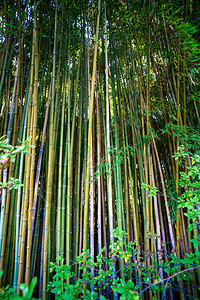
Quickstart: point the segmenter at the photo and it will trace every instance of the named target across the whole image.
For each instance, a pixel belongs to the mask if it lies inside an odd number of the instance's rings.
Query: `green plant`
[[[25,283],[19,284],[19,288],[22,292],[22,296],[16,295],[18,294],[14,294],[8,299],[19,300],[17,299],[31,300],[35,300],[37,299],[32,297],[35,287],[37,283],[37,277],[35,277],[31,280],[30,285],[28,285]]]
[[[1,136],[3,137],[0,137],[0,170],[3,170],[7,168],[10,164],[14,162],[17,155],[17,154],[22,153],[27,155],[31,155],[28,151],[28,149],[33,147],[30,143],[31,137],[30,137],[26,140],[24,142],[18,141],[22,144],[18,146],[13,146],[8,144],[8,138],[7,140],[5,136]],[[3,189],[7,189],[11,190],[13,189],[17,189],[22,186],[24,186],[22,185],[19,179],[16,179],[12,177],[8,181],[4,183],[0,181],[0,190]]]
[[[0,189],[3,188],[11,190],[13,189],[17,189],[22,186],[24,185],[22,184],[21,183],[19,179],[15,179],[12,177],[11,176],[10,180],[5,183],[0,182]]]
[[[188,219],[188,231],[191,231],[195,229],[199,230],[200,220],[200,212],[199,208],[200,204],[200,152],[196,151],[194,154],[189,153],[191,165],[186,167],[187,172],[180,172],[180,178],[179,182],[181,187],[184,188],[184,191],[179,198],[179,203],[178,207],[186,209],[188,210],[184,214]],[[200,240],[197,236],[190,240],[194,243],[194,247],[200,246]],[[187,158],[188,152],[183,150],[183,148],[181,148],[181,158]],[[177,154],[174,158],[177,159]],[[180,152],[178,152],[178,157],[180,154]]]
[[[48,283],[47,290],[56,295],[56,299],[77,299],[76,296],[83,292],[82,291],[80,284],[79,285],[80,280],[78,280],[73,284],[67,284],[66,281],[68,278],[72,278],[75,276],[74,275],[71,271],[71,266],[67,266],[64,264],[64,260],[62,256],[58,256],[56,260],[56,263],[54,263],[50,262],[50,272],[51,272],[55,271],[56,273],[53,277],[53,281]]]
[[[52,282],[49,282],[48,286],[48,290],[52,293],[56,295],[56,299],[84,299],[91,300],[98,299],[98,292],[107,288],[114,293],[119,294],[121,300],[137,299],[148,289],[152,289],[153,295],[156,293],[165,293],[175,280],[182,280],[188,285],[192,283],[192,276],[191,270],[199,268],[200,256],[198,251],[186,255],[184,259],[179,258],[172,252],[166,261],[162,260],[158,261],[153,260],[154,253],[149,253],[153,261],[151,265],[146,265],[147,258],[143,260],[143,263],[137,265],[137,273],[139,270],[144,282],[149,285],[138,294],[139,285],[135,285],[136,276],[128,280],[129,274],[135,274],[135,269],[136,265],[133,261],[133,255],[136,254],[135,244],[132,242],[126,244],[126,237],[127,233],[117,228],[113,232],[115,241],[109,245],[110,250],[109,257],[104,256],[105,247],[101,249],[100,254],[97,256],[95,262],[88,249],[84,250],[77,259],[77,263],[79,264],[79,270],[81,274],[80,278],[76,279],[74,278],[75,274],[71,270],[72,266],[68,266],[64,264],[64,260],[61,256],[56,259],[56,263],[51,263],[51,272],[55,272]],[[121,265],[120,276],[115,276],[114,267],[116,263]],[[170,277],[165,278],[161,277],[161,270],[163,270],[165,275],[169,273]],[[68,277],[71,281],[76,280],[70,284],[65,283]],[[102,300],[107,299],[101,295],[100,299]],[[182,271],[178,269],[181,265]],[[151,189],[149,185],[147,189]]]
[[[159,190],[155,187],[152,187],[152,186],[148,184],[142,183],[141,188],[142,189],[146,190],[148,193],[148,197],[155,196],[156,196],[156,195],[158,191]]]
[[[169,281],[181,280],[188,285],[192,284],[192,270],[195,270],[199,276],[200,262],[200,255],[199,251],[200,245],[200,239],[198,235],[195,235],[195,232],[198,232],[200,224],[200,212],[199,208],[200,204],[200,153],[198,147],[199,141],[199,137],[195,139],[197,133],[193,132],[183,138],[185,145],[178,146],[178,150],[174,157],[177,163],[182,166],[185,166],[185,171],[180,171],[179,185],[181,189],[181,194],[175,199],[171,199],[177,203],[176,205],[178,210],[183,209],[188,222],[187,231],[193,231],[193,237],[188,241],[193,244],[194,250],[189,253],[185,253],[185,257],[181,258],[172,252],[164,263],[160,261],[156,268],[163,267],[164,272],[171,275],[165,286],[157,286],[167,280],[166,279],[158,280],[158,283],[151,284],[148,288],[151,287],[155,292],[155,286],[157,291],[162,292],[166,289]],[[155,196],[159,192],[157,189],[146,184],[142,184],[142,189],[148,190],[149,196]],[[146,266],[143,270],[144,281],[149,281],[151,270]],[[187,146],[192,147],[192,151],[188,150]],[[193,139],[196,143],[191,146],[191,144]]]
[[[95,180],[97,180],[98,176],[103,175],[106,179],[106,175],[115,170],[117,166],[122,164],[124,161],[124,160],[133,156],[135,152],[135,148],[129,145],[127,146],[125,146],[121,147],[117,152],[116,148],[110,147],[108,151],[108,152],[111,156],[111,161],[110,166],[108,162],[106,162],[106,158],[104,156],[101,160],[101,163],[96,167],[96,171],[94,173]]]
[[[138,292],[135,290],[135,286],[132,280],[128,280],[126,283],[125,281],[121,279],[119,283],[115,284],[117,285],[112,287],[112,288],[114,292],[116,292],[121,295],[120,298],[120,300],[130,300],[135,299],[133,300],[138,300],[139,298]]]
[[[6,139],[4,135],[0,139],[0,170],[3,170],[7,168],[10,164],[14,162],[17,154],[22,153],[27,155],[31,155],[28,151],[29,147],[34,147],[30,145],[31,136],[23,142],[19,142],[22,144],[21,145],[13,147],[14,146],[8,144],[8,139]],[[16,288],[13,288],[8,285],[4,288],[0,288],[0,295],[2,299],[35,299],[31,297],[33,296],[32,295],[37,282],[37,277],[33,278],[29,286],[25,283],[21,284],[17,287],[22,291],[22,296],[15,294]],[[16,179],[12,177],[6,182],[0,182],[0,190],[3,189],[9,189],[7,190],[17,189],[22,186],[23,186],[20,181],[19,179]],[[3,270],[2,269],[0,272],[0,278],[3,274]]]
[[[133,272],[133,268],[135,265],[132,261],[132,257],[135,250],[133,242],[126,244],[126,237],[127,233],[118,229],[113,230],[113,234],[116,240],[109,246],[110,250],[109,257],[104,256],[105,247],[101,249],[100,254],[97,256],[95,262],[88,249],[84,250],[77,259],[77,263],[79,264],[79,269],[82,273],[80,278],[75,280],[75,284],[66,284],[66,279],[68,278],[72,279],[75,275],[71,270],[72,265],[69,267],[64,264],[64,260],[61,256],[56,259],[56,263],[50,263],[51,267],[50,272],[56,271],[52,281],[48,283],[48,290],[55,294],[57,299],[76,299],[78,298],[90,300],[98,298],[98,291],[103,290],[107,287],[115,293],[121,294],[120,298],[121,300],[130,299],[139,299],[138,293],[135,286],[134,282],[131,280],[126,281],[124,276],[128,276],[129,272]],[[121,278],[114,277],[114,265],[117,263],[123,262],[123,267],[121,270]],[[101,295],[100,300],[107,299]],[[102,267],[106,265],[106,270]]]
[[[0,288],[0,299],[10,299],[13,295],[16,289],[11,287],[8,285],[5,287]],[[0,270],[0,278],[1,278],[3,274],[3,270]]]
[[[26,140],[24,142],[20,141],[18,141],[22,144],[18,146],[13,146],[8,144],[8,139],[5,137],[7,136],[4,136],[0,137],[0,169],[4,169],[8,167],[10,163],[15,161],[15,158],[18,153],[23,153],[27,155],[31,155],[30,154],[28,151],[28,149],[33,147],[34,146],[30,145],[30,141],[32,137],[30,137]]]
[[[29,300],[33,300],[37,299],[32,297],[35,287],[37,283],[37,277],[35,277],[31,280],[30,285],[24,284],[26,283],[19,284],[19,288],[22,292],[22,296],[15,294],[16,288],[13,288],[8,285],[6,287],[0,288],[0,299],[7,299],[16,300],[20,299]],[[3,274],[3,270],[0,270],[0,278],[1,278]]]

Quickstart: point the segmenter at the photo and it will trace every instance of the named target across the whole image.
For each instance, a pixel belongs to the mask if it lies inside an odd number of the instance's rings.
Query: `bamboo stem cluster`
[[[198,81],[194,84],[191,73],[196,69],[197,58],[189,46],[190,40],[194,41],[192,34],[188,34],[189,42],[185,45],[180,21],[185,8],[185,20],[195,20],[192,11],[183,3],[162,5],[153,1],[135,1],[133,5],[127,1],[117,1],[119,8],[111,1],[77,1],[76,5],[68,1],[54,1],[49,4],[35,1],[31,8],[29,1],[5,1],[2,19],[4,23],[1,53],[0,109],[0,135],[6,135],[9,143],[15,144],[31,136],[30,156],[19,155],[14,163],[0,173],[3,184],[12,176],[20,179],[24,186],[16,190],[8,191],[4,188],[1,193],[0,230],[0,269],[4,269],[2,284],[18,284],[24,282],[28,284],[33,276],[38,276],[38,297],[47,298],[46,286],[50,278],[49,271],[50,263],[61,254],[68,266],[72,265],[83,250],[90,249],[93,259],[105,245],[105,256],[109,256],[109,244],[114,242],[113,229],[117,227],[128,232],[127,242],[134,241],[137,252],[133,257],[134,262],[148,267],[165,260],[171,251],[177,256],[183,257],[193,246],[189,241],[198,231],[186,232],[188,222],[183,210],[176,211],[176,199],[169,198],[171,181],[174,198],[181,194],[179,173],[187,168],[176,163],[174,156],[182,142],[180,134],[175,135],[176,128],[186,125],[196,129],[199,123],[198,101],[195,97]],[[113,264],[113,270],[123,278],[124,261],[120,261],[120,266]],[[129,277],[138,283],[142,281],[141,271],[137,271]],[[155,195],[149,195],[149,185],[160,192]],[[74,268],[76,276],[81,276],[76,264]],[[158,269],[159,277],[164,278],[163,269]],[[19,17],[12,12],[17,5]],[[145,295],[152,296],[151,291],[147,290]],[[19,27],[14,26],[17,17]],[[191,1],[192,7],[198,5]],[[191,165],[188,157],[187,164]],[[141,188],[145,183],[146,189]]]

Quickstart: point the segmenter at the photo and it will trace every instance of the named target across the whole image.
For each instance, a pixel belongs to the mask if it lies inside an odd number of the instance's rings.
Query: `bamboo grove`
[[[15,190],[1,189],[0,242],[0,269],[5,270],[0,285],[9,284],[15,286],[23,282],[29,283],[34,276],[38,277],[36,297],[48,298],[45,290],[50,279],[49,264],[62,254],[68,267],[76,262],[83,249],[89,249],[93,258],[106,246],[105,256],[109,254],[109,244],[114,241],[113,228],[127,231],[127,242],[134,241],[137,250],[136,263],[151,266],[156,262],[165,261],[170,253],[182,258],[196,247],[189,241],[200,233],[198,219],[196,229],[187,232],[188,222],[185,209],[178,209],[176,199],[184,191],[180,184],[180,172],[186,172],[186,166],[192,164],[189,157],[183,163],[181,158],[176,158],[179,147],[183,146],[194,152],[195,139],[188,146],[186,133],[190,131],[199,132],[200,124],[199,107],[199,45],[198,26],[200,7],[199,1],[187,0],[174,1],[116,0],[95,1],[81,0],[77,1],[57,0],[45,1],[7,0],[1,2],[0,89],[0,136],[6,136],[9,144],[15,145],[31,136],[30,155],[19,154],[14,162],[1,170],[1,180],[4,184],[10,177],[19,178],[23,185]],[[179,290],[187,291],[197,300],[197,290],[180,282],[175,290],[171,289],[168,299],[179,296]],[[142,276],[137,270],[129,277],[143,282]],[[199,286],[198,272],[193,272],[193,285]],[[151,289],[145,292],[145,299],[152,298]],[[148,187],[156,188],[160,193],[149,193]],[[161,270],[160,279],[170,276]],[[76,277],[80,275],[76,264],[74,270]]]

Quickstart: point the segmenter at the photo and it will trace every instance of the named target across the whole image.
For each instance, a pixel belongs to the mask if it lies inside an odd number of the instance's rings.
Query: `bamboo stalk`
[[[100,10],[101,0],[98,0],[98,8],[97,23],[96,27],[95,46],[94,51],[93,66],[93,70],[91,86],[91,96],[90,100],[91,100],[90,104],[89,113],[89,120],[88,139],[88,145],[87,164],[86,183],[85,199],[84,210],[84,214],[83,233],[83,249],[86,249],[87,233],[87,218],[88,212],[89,192],[89,176],[90,164],[91,146],[92,123],[93,110],[94,102],[94,92],[95,78],[96,68],[97,52],[97,48],[98,36],[99,26]],[[112,212],[110,212],[111,214],[111,218],[109,219],[112,219]]]

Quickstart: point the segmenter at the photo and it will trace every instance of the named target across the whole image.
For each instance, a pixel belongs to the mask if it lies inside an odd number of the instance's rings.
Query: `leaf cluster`
[[[75,280],[74,284],[66,284],[66,279],[72,280],[75,275],[71,270],[71,266],[65,266],[63,257],[58,257],[56,263],[51,263],[50,272],[54,272],[53,281],[48,283],[48,289],[52,293],[56,295],[56,299],[75,299],[79,298],[89,300],[98,298],[98,293],[99,289],[106,289],[106,287],[110,287],[114,293],[121,294],[120,298],[121,300],[128,299],[139,299],[138,293],[135,289],[134,283],[130,279],[127,283],[124,279],[115,277],[114,265],[117,261],[121,263],[123,262],[123,269],[122,267],[123,276],[127,275],[133,267],[132,256],[134,251],[134,244],[133,242],[126,244],[126,237],[127,233],[117,228],[117,229],[112,232],[115,239],[109,246],[110,250],[109,257],[105,256],[105,247],[101,249],[100,254],[96,256],[95,262],[89,250],[84,250],[77,259],[77,263],[79,264],[79,270],[81,273],[81,277]],[[106,299],[103,295],[99,298],[102,300]],[[95,291],[91,293],[91,289]]]
[[[32,137],[30,137],[26,140],[24,142],[20,141],[18,141],[22,144],[18,146],[13,146],[8,144],[8,140],[5,135],[0,138],[0,169],[4,169],[8,167],[10,164],[10,162],[14,162],[17,154],[22,153],[28,155],[30,155],[29,151],[28,153],[29,148],[33,148],[35,146],[30,145],[30,141]]]
[[[26,140],[23,142],[19,142],[22,144],[18,146],[13,146],[8,144],[8,139],[6,139],[4,135],[0,139],[0,169],[1,171],[9,167],[10,163],[14,162],[17,155],[17,154],[22,153],[27,155],[31,155],[28,151],[30,147],[31,148],[34,147],[30,145],[30,143],[31,137],[30,137]],[[16,179],[12,177],[6,182],[0,182],[0,190],[3,189],[9,189],[7,190],[17,189],[22,186],[24,185],[21,183],[19,179]]]
[[[15,292],[16,292],[16,288],[13,288],[8,285],[6,287],[0,288],[0,299],[9,299],[16,300],[20,299],[27,300],[35,300],[37,299],[32,297],[32,296],[36,286],[37,282],[37,277],[35,277],[31,280],[30,285],[28,285],[25,283],[19,284],[18,287],[21,291],[22,292],[22,296],[17,295]],[[1,278],[3,274],[3,270],[0,270],[0,278]]]

